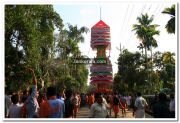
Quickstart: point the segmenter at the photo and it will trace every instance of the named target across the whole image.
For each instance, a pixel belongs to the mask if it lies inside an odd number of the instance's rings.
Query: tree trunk
[[[147,48],[145,46],[145,69],[147,69]]]

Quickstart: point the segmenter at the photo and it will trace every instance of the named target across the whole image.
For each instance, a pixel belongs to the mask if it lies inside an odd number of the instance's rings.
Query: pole
[[[101,6],[100,8],[100,21],[101,19]]]
[[[121,44],[120,42],[120,55],[122,53]]]

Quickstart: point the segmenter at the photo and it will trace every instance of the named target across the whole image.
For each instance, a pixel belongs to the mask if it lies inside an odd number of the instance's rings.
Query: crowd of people
[[[76,118],[77,113],[80,106],[81,101],[80,94],[76,92],[72,92],[71,90],[60,89],[62,91],[58,92],[56,87],[55,86],[51,86],[46,89],[46,93],[41,93],[41,96],[39,93],[37,86],[37,82],[34,70],[29,68],[28,70],[32,75],[33,83],[31,88],[27,92],[26,90],[22,92],[16,93],[16,92],[9,94],[6,89],[5,92],[5,117],[8,118]]]
[[[115,92],[110,94],[110,93],[106,94],[98,93],[89,93],[85,95],[81,95],[77,92],[73,92],[72,90],[61,89],[57,91],[57,87],[53,86],[48,87],[45,92],[40,94],[37,87],[37,82],[35,74],[33,70],[29,68],[28,70],[32,75],[33,82],[32,86],[28,91],[26,90],[20,93],[15,93],[9,94],[6,90],[5,97],[5,117],[8,118],[76,118],[79,110],[80,106],[84,105],[88,105],[90,111],[89,118],[107,118],[112,117],[117,118],[122,110],[122,117],[126,117],[126,111],[128,110],[132,111],[133,117],[138,118],[145,118],[145,110],[148,106],[146,99],[142,97],[141,93],[139,91],[136,95],[132,95],[126,94],[126,95]],[[155,96],[153,107],[153,118],[175,118],[175,103],[174,94],[170,94],[170,103],[167,103],[167,95],[164,93],[160,93]],[[39,80],[43,81],[42,79]]]
[[[133,117],[138,118],[145,118],[146,110],[149,106],[146,100],[141,94],[142,93],[138,92],[134,95],[130,96],[131,95],[122,95],[115,92],[115,93],[107,95],[105,95],[98,93],[95,94],[95,101],[93,104],[89,103],[90,107],[90,117],[99,118],[103,118],[112,117],[117,118],[121,109],[122,113],[122,117],[126,117],[126,112],[127,110],[131,110],[133,113],[132,112]],[[154,104],[150,106],[152,106],[152,117],[157,118],[175,118],[175,103],[174,94],[170,94],[170,101],[168,101],[167,96],[165,93],[161,92],[155,96],[154,100]],[[114,116],[112,116],[112,111],[114,112]]]

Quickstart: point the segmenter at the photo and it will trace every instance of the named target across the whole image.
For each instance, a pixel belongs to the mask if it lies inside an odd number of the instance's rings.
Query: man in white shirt
[[[145,99],[142,97],[140,92],[138,92],[137,95],[137,97],[135,101],[135,106],[134,104],[135,108],[135,118],[145,118],[145,107],[148,106],[148,105]]]
[[[102,94],[98,93],[96,93],[95,98],[96,101],[95,102],[91,107],[90,110],[90,118],[104,118],[108,117],[108,111],[106,105],[103,101],[103,97]]]

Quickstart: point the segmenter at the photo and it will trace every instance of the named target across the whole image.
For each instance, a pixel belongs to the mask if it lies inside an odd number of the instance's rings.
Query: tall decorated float
[[[96,62],[92,64],[92,65],[90,68],[91,76],[90,81],[91,79],[90,83],[96,87],[96,92],[107,93],[111,92],[112,90],[112,85],[113,81],[112,74],[112,65],[110,59],[109,60],[110,54],[111,45],[110,38],[110,27],[101,20],[91,28],[91,48],[95,51],[97,52],[96,57]],[[107,57],[107,51],[109,51],[109,55]],[[107,61],[105,62],[100,62],[102,61]]]

